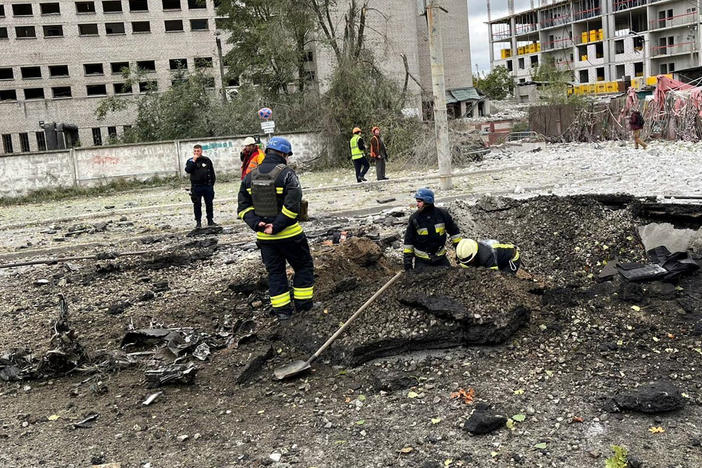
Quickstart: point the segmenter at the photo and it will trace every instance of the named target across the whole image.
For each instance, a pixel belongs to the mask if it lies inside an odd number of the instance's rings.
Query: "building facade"
[[[552,61],[558,68],[571,71],[575,88],[599,92],[617,91],[616,82],[630,78],[634,87],[655,83],[655,76],[701,65],[700,52],[702,46],[700,32],[700,2],[696,0],[567,0],[549,2],[538,7],[490,21],[489,28],[491,66],[505,66],[511,71],[517,83],[530,82],[536,67],[547,61]]]
[[[136,96],[150,89],[166,90],[183,70],[203,69],[212,75],[212,85],[218,92],[237,83],[223,81],[226,71],[220,61],[229,49],[222,32],[217,29],[216,7],[213,0],[3,0],[0,4],[0,154],[44,150],[48,147],[44,127],[56,123],[83,146],[106,144],[132,124],[134,117],[130,112],[111,113],[103,120],[97,120],[95,112],[102,101],[108,96]],[[372,6],[383,14],[369,13],[368,44],[376,53],[380,67],[391,76],[404,81],[405,69],[402,55],[406,55],[409,71],[421,84],[421,88],[411,79],[409,87],[413,95],[420,97],[422,90],[432,92],[425,18],[418,15],[416,2],[404,0],[384,0]],[[444,0],[445,7],[452,13],[444,16],[444,46],[446,61],[447,88],[472,87],[468,32],[467,0]],[[318,44],[309,51],[308,74],[323,87],[333,71],[333,62],[328,50]],[[122,73],[124,68],[143,73],[138,84],[127,86]],[[341,13],[346,2],[338,2]]]

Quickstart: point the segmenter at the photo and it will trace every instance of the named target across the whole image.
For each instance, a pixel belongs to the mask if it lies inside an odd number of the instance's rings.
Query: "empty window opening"
[[[60,14],[60,4],[56,2],[57,3],[41,3],[40,6],[40,11],[42,15],[53,15]]]
[[[93,14],[97,11],[95,9],[95,5],[93,1],[85,1],[83,2],[76,2],[75,5],[76,9],[76,13],[81,14]]]
[[[13,16],[31,16],[33,15],[32,4],[13,4],[12,6]]]
[[[625,50],[624,47],[624,41],[622,40],[618,40],[614,42],[615,46],[615,54],[623,54]]]
[[[148,21],[135,21],[137,22],[132,22],[132,29],[133,33],[148,33],[151,31],[150,28],[150,22]]]
[[[602,42],[599,42],[595,44],[595,50],[596,58],[598,58],[599,59],[604,57],[604,47]]]
[[[210,57],[195,57],[194,59],[194,63],[196,68],[212,68],[213,66],[213,59]]]
[[[206,9],[206,1],[204,0],[188,0],[188,9]]]
[[[93,144],[96,146],[101,146],[102,144],[102,139],[101,130],[98,126],[98,128],[92,128]]]
[[[634,64],[634,75],[637,77],[642,77],[643,75],[643,62],[637,62],[635,63]]]
[[[150,72],[155,72],[156,68],[155,61],[151,60],[147,61],[137,61],[137,68],[140,70]]]
[[[106,34],[111,35],[125,34],[125,28],[124,23],[120,22],[116,22],[114,23],[106,23],[105,26]]]
[[[16,36],[18,38],[36,38],[36,34],[35,27],[33,26],[19,26],[15,28]]]
[[[181,20],[166,20],[165,22],[164,20],[165,30],[166,32],[183,31],[183,21]]]
[[[117,138],[117,128],[114,126],[110,126],[107,128],[108,134],[108,139],[113,140]]]
[[[621,64],[622,65],[616,65],[615,69],[616,79],[622,79],[625,75],[625,65]]]
[[[164,10],[179,10],[181,9],[180,0],[162,0],[163,11]]]
[[[13,69],[8,67],[9,68],[0,68],[0,80],[10,80],[14,79]]]
[[[524,58],[519,58],[518,61],[518,68],[520,69],[524,69],[524,67],[525,61],[524,63]]]
[[[8,39],[7,27],[0,27],[0,40],[3,39]]]
[[[42,77],[41,72],[41,68],[38,66],[33,66],[31,67],[21,67],[21,75],[23,79],[39,79]]]
[[[596,77],[597,81],[604,81],[605,79],[605,69],[604,67],[600,67],[596,69]]]
[[[589,81],[589,74],[588,70],[580,70],[579,73],[579,82],[582,83],[588,83]]]
[[[103,1],[102,3],[103,11],[105,13],[115,13],[122,12],[122,5],[121,1],[117,0],[111,0],[107,1]]]
[[[206,19],[192,19],[191,18],[190,23],[191,30],[195,31],[202,30],[208,30],[208,20]]]
[[[115,83],[113,84],[114,94],[131,94],[132,92],[132,87],[126,83]]]
[[[19,133],[20,146],[21,152],[29,152],[30,150],[29,141],[29,137],[28,133]]]
[[[93,23],[89,24],[82,24],[78,25],[79,27],[79,34],[82,36],[97,36],[98,34],[98,25]]]
[[[0,101],[16,101],[17,99],[17,95],[15,90],[0,90]]]
[[[184,59],[170,59],[169,62],[169,66],[170,70],[188,69],[187,68],[187,59],[182,58]]]
[[[12,138],[11,134],[3,134],[2,136],[4,153],[13,153]]]
[[[86,88],[86,92],[88,96],[106,95],[107,94],[106,85],[102,84],[97,84],[95,85],[87,85]]]
[[[44,99],[44,89],[42,88],[26,88],[28,89],[24,89],[24,91],[25,99],[29,100],[36,99]]]
[[[67,98],[72,97],[71,87],[70,86],[67,86],[63,87],[52,87],[52,94],[53,98]]]
[[[67,65],[50,65],[49,68],[48,66],[49,70],[50,77],[68,77],[69,75],[69,69]]]
[[[103,69],[103,65],[100,63],[95,63],[93,64],[84,64],[84,67],[85,75],[102,75],[104,74]]]
[[[127,62],[112,62],[110,65],[112,75],[113,74],[122,74],[125,70],[129,68],[129,63]]]
[[[140,82],[139,85],[139,93],[153,92],[158,90],[158,86],[157,81],[153,80],[155,81],[148,81]]]
[[[62,25],[45,25],[47,26],[43,26],[43,31],[44,37],[63,37],[63,30]]]
[[[47,147],[46,144],[46,140],[45,133],[42,131],[36,131],[35,134],[37,143],[37,147],[38,151],[46,151]]]
[[[129,0],[129,7],[131,12],[137,12],[148,11],[148,1],[146,0]]]

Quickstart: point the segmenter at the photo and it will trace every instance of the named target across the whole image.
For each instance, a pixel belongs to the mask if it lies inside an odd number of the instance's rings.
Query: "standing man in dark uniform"
[[[307,239],[298,221],[302,197],[302,190],[295,172],[287,166],[287,158],[293,154],[290,142],[283,137],[272,137],[267,145],[265,158],[260,166],[245,177],[241,184],[238,196],[238,216],[257,232],[257,244],[261,251],[262,259],[269,276],[269,292],[274,314],[281,320],[289,319],[293,312],[293,298],[295,309],[299,312],[310,310],[313,305],[314,266]],[[292,299],[286,271],[286,261],[294,270]]]
[[[434,206],[434,192],[427,188],[420,188],[415,194],[418,210],[411,215],[404,239],[403,261],[405,270],[424,270],[434,267],[451,267],[446,255],[447,232],[454,247],[461,241],[460,231],[448,211]]]
[[[215,193],[213,188],[216,180],[215,172],[212,161],[207,157],[202,155],[202,145],[196,144],[193,148],[193,157],[186,161],[185,172],[190,174],[191,188],[191,199],[193,203],[195,220],[196,220],[196,229],[201,228],[202,204],[201,198],[204,198],[206,208],[207,222],[208,226],[217,226],[213,219],[213,201]]]

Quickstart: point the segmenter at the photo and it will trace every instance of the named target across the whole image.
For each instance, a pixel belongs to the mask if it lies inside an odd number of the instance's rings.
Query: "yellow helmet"
[[[462,239],[458,244],[456,248],[456,252],[458,260],[462,264],[466,264],[470,263],[478,252],[478,244],[475,240],[471,239]]]
[[[354,127],[352,131],[353,134],[360,133],[361,133],[361,129],[358,127]]]

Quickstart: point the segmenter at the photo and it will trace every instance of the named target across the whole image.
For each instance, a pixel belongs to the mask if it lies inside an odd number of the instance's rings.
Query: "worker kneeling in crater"
[[[473,267],[483,267],[491,269],[516,273],[521,264],[519,248],[513,244],[506,244],[500,243],[496,240],[486,240],[462,239],[458,244],[456,248],[457,259],[460,266],[464,268]]]

